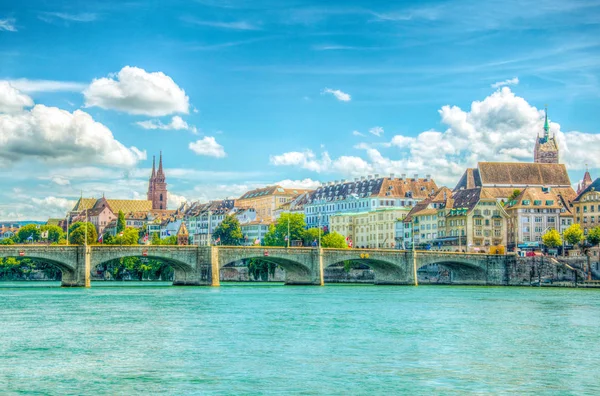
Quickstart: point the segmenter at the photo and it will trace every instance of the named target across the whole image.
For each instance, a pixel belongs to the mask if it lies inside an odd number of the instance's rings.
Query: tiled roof
[[[185,222],[181,222],[180,226],[177,232],[177,236],[189,236],[189,233],[185,224]]]
[[[482,162],[480,162],[477,169],[467,169],[459,181],[454,190],[467,189],[477,187],[483,187],[487,188],[494,187],[498,188],[511,187],[542,186],[559,187],[570,187],[571,183],[566,168],[563,164],[529,163]],[[511,192],[505,196],[510,196]],[[497,194],[492,195],[499,197]]]
[[[61,222],[64,219],[53,218],[49,218],[47,222],[46,221],[46,225],[54,225],[58,226]]]
[[[116,214],[120,211],[125,213],[129,212],[148,211],[152,211],[152,201],[148,200],[127,200],[107,199],[106,201],[110,207],[111,210]]]
[[[96,204],[97,200],[98,199],[92,198],[80,198],[76,203],[72,210],[70,211],[75,212],[79,212],[87,209],[91,209]]]
[[[530,163],[514,163],[492,162],[480,162],[478,166],[481,182],[483,186],[498,185],[519,185],[523,186],[532,185],[559,186],[570,186],[571,184],[566,168],[564,164]]]
[[[308,189],[288,188],[284,188],[278,185],[273,186],[269,186],[249,191],[243,194],[239,199],[240,200],[259,198],[265,196],[275,195],[280,196],[295,196],[302,193],[312,191]]]
[[[424,199],[437,190],[437,186],[433,180],[429,178],[385,178],[377,178],[357,180],[351,182],[331,183],[320,187],[310,194],[310,201],[319,200],[332,201],[345,199],[349,196],[353,196],[357,198],[362,198],[375,196],[379,197]]]
[[[563,201],[555,189],[539,187],[526,187],[515,200],[507,203],[506,209],[516,209],[525,208],[532,209],[536,208],[551,209],[560,209],[564,207]]]

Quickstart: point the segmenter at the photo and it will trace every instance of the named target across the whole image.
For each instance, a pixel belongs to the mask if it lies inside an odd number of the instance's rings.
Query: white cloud
[[[334,90],[329,88],[325,88],[322,93],[323,94],[331,94],[335,96],[338,100],[342,101],[347,102],[351,100],[351,95],[340,90]]]
[[[71,209],[75,205],[76,201],[58,197],[50,196],[41,199],[39,198],[32,198],[31,201],[40,212],[47,214],[48,217],[60,218],[64,217],[67,211]]]
[[[31,107],[34,103],[32,99],[28,96],[22,93],[11,84],[7,81],[0,80],[0,113],[12,113],[22,111],[26,107]]]
[[[168,198],[167,207],[173,209],[174,209],[178,208],[181,204],[186,202],[187,200],[185,196],[174,194],[176,193],[169,192],[168,194]]]
[[[179,116],[173,116],[169,124],[164,124],[159,120],[154,120],[140,121],[135,123],[145,129],[149,129],[153,130],[157,129],[164,130],[188,130],[193,133],[197,133],[197,129],[195,126],[191,126]]]
[[[170,77],[161,72],[148,73],[143,69],[135,67],[125,66],[115,75],[110,75],[104,78],[96,79],[84,90],[86,108],[96,106],[101,108],[122,111],[132,114],[155,116],[163,116],[175,113],[189,113],[189,99],[186,95],[184,90],[177,85]]]
[[[223,29],[234,30],[260,30],[260,27],[256,25],[246,21],[233,21],[229,22],[217,21],[201,20],[194,18],[188,17],[184,17],[183,20],[197,25],[204,26],[214,27]]]
[[[97,14],[93,13],[79,13],[75,14],[71,13],[55,12],[43,12],[39,17],[42,21],[50,22],[56,19],[62,20],[70,22],[91,22],[97,19]]]
[[[135,147],[128,148],[115,139],[111,131],[104,125],[96,121],[87,113],[77,109],[73,113],[54,107],[49,107],[42,105],[35,105],[31,110],[13,114],[0,114],[0,162],[10,164],[32,158],[53,162],[62,162],[72,164],[101,164],[111,166],[132,167],[141,159],[145,159],[146,153],[139,150]]]
[[[369,128],[369,133],[370,133],[374,135],[379,137],[384,134],[384,130],[382,127],[376,126],[370,129]]]
[[[514,78],[501,81],[495,83],[490,85],[493,88],[498,88],[504,86],[515,85],[519,84],[519,80],[518,77],[514,77]]]
[[[223,146],[217,143],[214,137],[207,136],[203,138],[189,144],[189,148],[197,154],[200,155],[210,156],[218,158],[222,158],[226,156]]]
[[[0,19],[0,31],[5,31],[16,32],[17,30],[15,26],[15,19],[13,18],[8,18],[6,19]]]
[[[68,92],[81,92],[86,88],[87,84],[77,82],[67,81],[39,80],[18,79],[8,81],[12,86],[23,92],[31,93],[38,92],[57,92],[61,91]]]
[[[53,176],[50,180],[55,184],[63,186],[68,185],[70,184],[70,180],[66,178],[59,176]]]
[[[394,174],[431,174],[439,184],[453,185],[467,167],[474,167],[480,161],[520,161],[531,162],[536,137],[543,132],[543,112],[532,106],[524,99],[515,95],[507,86],[480,101],[474,101],[469,111],[465,111],[455,106],[443,106],[439,111],[442,122],[448,128],[442,132],[431,130],[422,132],[415,136],[395,135],[386,146],[397,150],[393,158],[383,155],[379,150],[364,144],[356,147],[364,150],[366,159],[360,156],[342,156],[332,160],[325,151],[319,160],[310,150],[302,152],[291,152],[271,157],[271,164],[293,166],[321,173],[332,172],[350,176],[363,175],[367,173]],[[600,159],[591,148],[600,146],[600,134],[593,134],[576,131],[562,132],[558,123],[550,122],[551,134],[555,134],[560,146],[560,160],[571,169],[584,169],[586,163],[595,168],[600,168]]]
[[[322,184],[318,181],[316,181],[309,178],[307,178],[300,180],[294,180],[288,179],[282,180],[273,184],[280,185],[281,187],[288,188],[314,189],[318,188]]]
[[[356,130],[355,129],[352,133],[353,136],[358,136],[363,137],[366,136],[362,133]]]

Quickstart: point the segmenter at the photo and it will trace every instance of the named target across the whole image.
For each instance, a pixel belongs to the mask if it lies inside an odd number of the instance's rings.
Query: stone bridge
[[[174,285],[219,285],[219,272],[224,266],[240,260],[259,259],[277,264],[285,270],[287,285],[323,285],[323,270],[329,266],[349,261],[368,265],[375,274],[375,284],[411,285],[415,283],[415,274],[421,267],[433,264],[446,268],[451,275],[449,284],[505,285],[518,284],[511,277],[523,277],[526,270],[519,267],[529,265],[513,256],[457,253],[428,251],[410,251],[371,249],[329,249],[307,248],[217,246],[208,247],[186,246],[119,246],[107,245],[79,246],[11,245],[0,247],[0,257],[25,257],[55,265],[62,271],[62,286],[90,287],[90,272],[100,264],[126,257],[146,257],[162,260],[174,268]],[[546,266],[560,266],[547,261]]]

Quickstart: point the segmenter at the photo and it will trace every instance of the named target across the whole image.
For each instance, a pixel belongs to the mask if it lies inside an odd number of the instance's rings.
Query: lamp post
[[[415,241],[414,216],[412,220],[411,218],[412,230],[412,243],[413,269],[414,285],[418,287],[417,267],[416,256]]]
[[[288,213],[287,230],[287,248],[291,247],[290,246],[290,213]]]

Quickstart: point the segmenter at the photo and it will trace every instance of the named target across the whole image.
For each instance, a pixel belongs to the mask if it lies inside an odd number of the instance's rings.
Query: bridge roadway
[[[324,268],[348,260],[355,261],[368,265],[375,274],[375,284],[414,285],[414,267],[418,268],[435,263],[450,270],[453,284],[506,285],[518,258],[512,256],[424,251],[417,251],[415,260],[412,251],[372,249],[338,249],[226,246],[199,247],[195,246],[151,246],[135,245],[131,246],[97,245],[83,246],[9,245],[0,247],[0,257],[25,257],[53,264],[62,271],[62,287],[90,287],[90,272],[100,264],[126,257],[147,257],[165,261],[174,268],[174,285],[204,285],[219,286],[219,270],[225,266],[238,260],[255,258],[275,263],[285,270],[287,285],[324,285]]]

